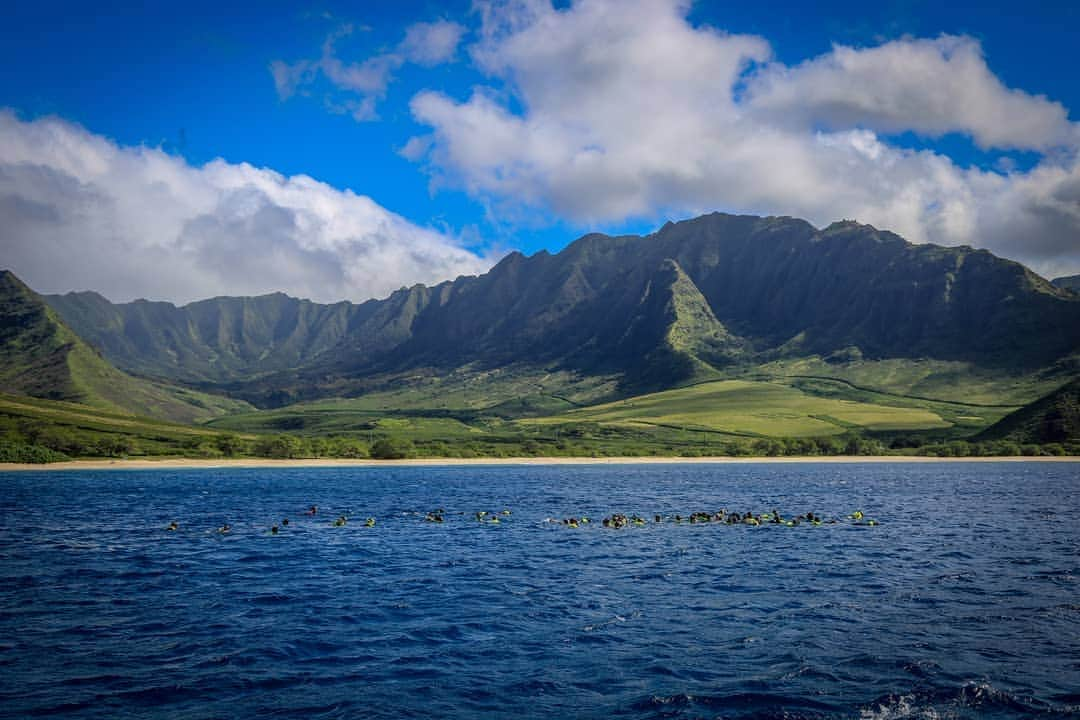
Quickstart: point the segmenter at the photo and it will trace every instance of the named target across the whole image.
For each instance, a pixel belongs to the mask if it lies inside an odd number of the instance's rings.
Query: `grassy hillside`
[[[492,370],[466,369],[445,375],[416,374],[398,377],[384,389],[353,398],[332,398],[296,404],[281,408],[232,414],[211,420],[207,426],[222,430],[256,432],[287,432],[313,436],[353,432],[366,439],[384,432],[405,435],[414,440],[438,439],[448,441],[490,433],[497,428],[499,432],[517,435],[522,432],[511,421],[520,417],[544,416],[585,405],[612,395],[617,387],[612,378],[580,377],[565,371],[546,372],[539,368],[511,367]]]
[[[1080,441],[1080,380],[1074,380],[1032,403],[1008,415],[980,435],[980,439],[991,440],[1007,440],[1023,443],[1063,443]]]
[[[788,385],[780,382],[716,381],[579,408],[564,400],[560,411],[540,417],[508,418],[492,414],[491,407],[481,408],[475,387],[460,395],[415,387],[378,398],[344,399],[225,416],[196,427],[161,422],[72,403],[0,394],[0,460],[43,461],[67,456],[112,457],[171,455],[202,457],[240,456],[285,457],[433,457],[782,455],[880,454],[886,452],[950,455],[1040,453],[1038,446],[1011,441],[980,442],[974,445],[957,441],[995,422],[1008,408],[983,408],[854,390],[842,381],[796,378]],[[413,405],[411,409],[385,406],[389,402]],[[434,401],[440,408],[421,407]]]
[[[983,368],[969,362],[926,359],[903,359],[869,360],[858,357],[852,359],[842,351],[827,359],[815,356],[805,358],[775,361],[744,369],[741,374],[749,379],[787,380],[829,378],[849,385],[851,390],[864,390],[884,395],[942,401],[975,406],[999,406],[1014,409],[1030,402],[1059,386],[1074,374],[1076,370],[1064,367],[1033,373],[1012,373]]]
[[[414,444],[419,454],[534,454],[539,446],[548,454],[564,454],[568,449],[603,454],[701,454],[751,451],[756,440],[870,437],[902,448],[966,438],[988,427],[1018,406],[1002,404],[980,405],[923,398],[853,386],[846,381],[823,377],[776,377],[771,380],[709,380],[682,388],[611,400],[618,388],[614,380],[599,384],[564,372],[539,375],[518,367],[516,374],[504,371],[464,373],[454,379],[421,376],[403,379],[401,387],[352,399],[326,400],[222,417],[208,424],[222,431],[297,434],[303,436],[353,435],[371,444],[381,437],[395,437]],[[817,449],[808,445],[802,451],[814,453]]]
[[[117,370],[85,343],[61,321],[54,311],[11,273],[0,271],[0,391],[84,404],[109,412],[161,418],[182,422],[193,422],[250,408],[247,403],[137,378]]]
[[[419,419],[450,420],[475,425],[480,421],[540,419],[539,424],[506,424],[502,431],[601,421],[595,414],[602,411],[605,426],[633,427],[644,434],[661,422],[674,428],[695,427],[745,435],[808,437],[858,431],[884,437],[913,433],[926,438],[964,438],[981,431],[1004,416],[1061,384],[1061,375],[1014,375],[980,369],[967,363],[923,360],[825,360],[816,357],[793,361],[778,361],[748,368],[738,367],[713,372],[704,382],[720,379],[750,381],[753,391],[717,393],[715,383],[660,394],[660,407],[625,394],[617,376],[601,377],[583,376],[564,370],[548,371],[524,365],[486,370],[474,367],[440,375],[431,372],[382,377],[382,388],[356,397],[318,400],[270,410],[236,414],[213,421],[213,427],[260,432],[298,432],[311,435],[354,431],[367,434],[380,418],[408,418],[420,439],[428,436]],[[449,432],[443,439],[449,441],[458,434]]]
[[[794,387],[774,383],[728,380],[709,382],[568,411],[557,416],[523,421],[533,423],[589,422],[619,425],[646,425],[764,437],[815,437],[840,434],[851,431],[899,431],[943,429],[952,425],[939,414],[921,407],[896,407],[868,402],[820,397],[806,393]]]
[[[339,397],[294,404],[279,410],[286,414],[293,411],[314,412],[372,412],[384,414],[398,412],[463,415],[487,414],[507,418],[549,414],[596,402],[614,396],[617,390],[617,378],[609,376],[585,376],[565,370],[517,365],[488,369],[471,366],[441,374],[430,371],[378,377],[376,389],[354,397]]]
[[[235,443],[235,439],[206,428],[162,421],[75,403],[0,393],[0,443],[9,448],[16,446],[41,448],[72,457],[112,457],[178,455],[208,456],[225,454]],[[253,437],[245,435],[239,439],[249,441]]]

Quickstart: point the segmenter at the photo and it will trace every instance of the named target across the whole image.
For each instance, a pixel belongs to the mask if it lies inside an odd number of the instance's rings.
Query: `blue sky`
[[[597,9],[602,27],[635,20],[685,34],[711,27],[723,38],[750,37],[730,93],[763,98],[758,109],[794,143],[825,137],[858,144],[867,157],[881,151],[864,147],[871,140],[891,152],[918,150],[951,163],[941,196],[923,198],[918,212],[850,197],[838,186],[830,200],[807,201],[799,185],[776,187],[762,178],[760,192],[725,191],[732,178],[710,161],[690,179],[665,180],[649,159],[629,160],[625,133],[641,133],[646,145],[655,127],[591,125],[576,136],[572,113],[544,92],[551,83],[583,83],[569,40],[562,55],[548,53],[541,34],[483,32],[484,12],[467,2],[322,3],[263,3],[255,13],[250,6],[200,2],[133,8],[127,3],[19,3],[10,8],[0,32],[0,106],[13,113],[16,130],[51,117],[119,148],[151,147],[194,169],[216,159],[273,170],[284,176],[307,175],[338,191],[348,189],[477,257],[480,270],[508,248],[555,251],[585,231],[648,232],[666,220],[709,210],[805,215],[818,224],[849,216],[902,231],[913,240],[978,244],[1023,260],[1046,274],[1080,270],[1079,223],[1071,224],[1071,194],[1060,207],[1061,188],[1072,188],[1076,148],[1068,133],[1080,107],[1079,54],[1075,41],[1080,19],[1076,3],[829,2],[652,4],[644,1]],[[1033,131],[1050,137],[1026,142],[1005,128],[958,116],[922,123],[918,114],[889,116],[890,109],[836,115],[832,89],[848,82],[828,67],[755,86],[749,78],[768,66],[789,70],[831,55],[835,44],[861,50],[890,46],[898,53],[881,61],[903,76],[905,58],[947,60],[973,46],[1000,87],[1055,104],[1031,107],[1048,118]],[[155,291],[180,301],[230,286],[225,280],[140,286],[115,275],[50,271],[48,251],[22,247],[43,242],[40,228],[5,241],[32,283],[49,291],[94,287],[120,299]],[[406,57],[402,39],[414,23],[459,23],[462,36],[448,55],[433,62],[394,59],[384,91],[358,92],[335,81],[319,62],[326,39],[336,33],[332,56],[344,68],[380,56]],[[1024,181],[1022,201],[1043,192],[1061,215],[1048,230],[1026,220],[1010,230],[1014,235],[1045,232],[1055,239],[1030,247],[1003,237],[984,241],[982,205],[1001,204],[992,174],[1027,174],[1050,162],[1060,178]],[[520,144],[557,121],[565,127],[553,141],[581,151],[598,144],[607,157],[590,184],[567,169],[564,160],[506,149],[494,159],[464,132],[497,135],[520,118],[536,120],[508,145]],[[276,267],[264,273],[301,295],[321,286],[356,299],[473,266],[457,258],[420,269],[406,264],[387,286],[332,267],[323,247],[308,280],[290,286],[288,269]],[[578,29],[617,49],[646,36],[647,26],[597,34],[568,2],[517,15],[539,27],[549,14],[569,35]],[[1014,127],[1028,112],[991,88],[984,114]],[[291,97],[276,87],[270,69],[273,62],[310,69]],[[937,42],[943,35],[963,38],[960,49],[912,45],[912,54],[896,43]],[[574,189],[617,184],[622,177],[639,178],[624,194]],[[695,152],[693,143],[669,144],[657,134],[656,152]],[[465,127],[469,111],[490,111],[488,128]],[[708,147],[752,143],[742,128]],[[344,109],[368,98],[375,110],[359,120]],[[928,211],[967,202],[947,218],[927,218]],[[904,175],[938,172],[936,164],[914,166],[909,158]],[[611,114],[645,111],[612,102]],[[796,132],[786,119],[808,108]],[[497,58],[485,66],[475,55],[478,48]],[[702,48],[702,63],[727,51]],[[953,195],[957,182],[970,183],[960,200]],[[679,79],[677,51],[672,51],[672,78]],[[260,291],[262,285],[240,283],[238,291]],[[844,134],[864,130],[874,133],[870,140]],[[957,179],[973,168],[986,177]],[[478,86],[487,103],[471,102]],[[339,278],[326,286],[319,273]],[[670,107],[684,99],[664,96]]]

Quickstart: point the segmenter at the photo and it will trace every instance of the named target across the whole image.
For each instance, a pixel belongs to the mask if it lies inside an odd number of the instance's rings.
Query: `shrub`
[[[36,464],[62,461],[70,459],[67,455],[43,446],[23,443],[15,441],[0,440],[0,462],[19,463],[29,463]]]
[[[253,451],[255,455],[262,457],[282,459],[298,458],[303,456],[303,444],[299,438],[287,435],[279,435],[260,438],[255,444]]]
[[[330,444],[328,452],[332,457],[353,459],[358,458],[365,458],[369,456],[368,446],[361,441],[346,437],[340,437],[333,440]]]
[[[412,442],[395,438],[381,438],[374,443],[371,448],[371,457],[378,459],[401,459],[412,457],[415,453],[415,448]]]
[[[135,442],[131,437],[124,435],[116,435],[118,436],[105,437],[98,440],[95,445],[94,454],[110,457],[124,457],[132,453],[136,448]]]
[[[219,452],[226,457],[233,457],[243,452],[245,445],[244,441],[235,435],[220,435],[216,437],[216,445]]]

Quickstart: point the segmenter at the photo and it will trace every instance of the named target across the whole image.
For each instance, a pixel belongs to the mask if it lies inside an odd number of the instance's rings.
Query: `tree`
[[[329,452],[333,457],[344,458],[359,458],[368,457],[369,454],[367,444],[353,438],[345,437],[339,437],[333,439],[330,445]]]
[[[302,457],[303,449],[303,444],[299,438],[288,435],[278,435],[276,436],[260,438],[255,444],[254,453],[262,457],[286,459]]]
[[[372,457],[378,459],[401,459],[413,456],[415,452],[415,448],[412,442],[396,438],[381,438],[372,445],[370,452]]]
[[[226,457],[232,457],[242,452],[245,444],[238,436],[230,434],[216,436],[216,445],[218,450]]]

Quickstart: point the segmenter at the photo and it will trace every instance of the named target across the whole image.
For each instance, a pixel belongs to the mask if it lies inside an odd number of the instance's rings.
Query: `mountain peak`
[[[0,270],[0,287],[6,289],[17,289],[22,292],[34,292],[26,285],[25,285],[11,270]]]
[[[855,219],[845,218],[831,223],[823,229],[823,231],[849,229],[865,228],[872,231],[876,231],[875,227],[869,224],[864,224]]]

